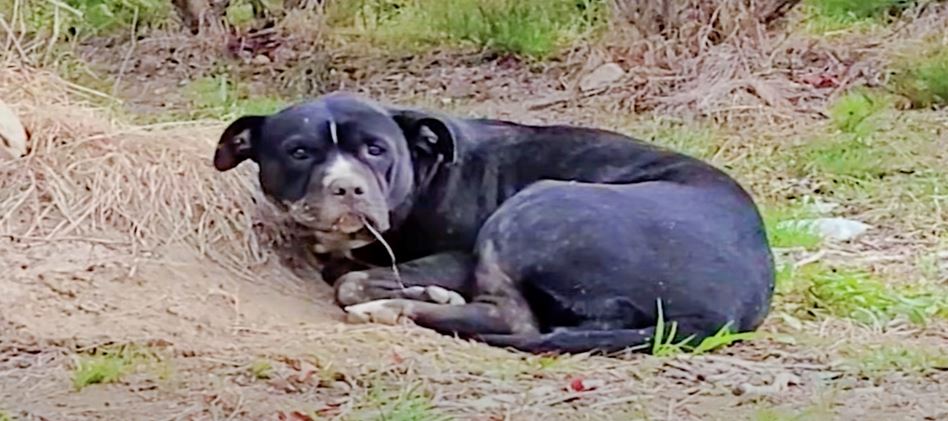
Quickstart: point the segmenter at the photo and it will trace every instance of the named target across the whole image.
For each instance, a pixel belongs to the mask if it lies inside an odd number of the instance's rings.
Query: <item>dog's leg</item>
[[[654,349],[656,337],[656,326],[638,329],[599,329],[587,326],[579,327],[559,328],[549,333],[541,334],[515,334],[511,335],[495,334],[478,335],[475,339],[482,341],[492,346],[507,347],[526,352],[537,353],[555,352],[560,353],[580,353],[589,352],[609,354],[628,351],[646,353],[651,353]],[[664,343],[679,344],[687,340],[687,346],[696,346],[720,327],[718,320],[701,316],[692,316],[679,318],[666,322],[667,326],[674,322],[676,328],[674,337],[658,338]]]
[[[406,299],[383,299],[346,307],[350,322],[369,322],[383,324],[396,324],[404,320],[413,322],[419,326],[424,327],[446,334],[456,334],[464,337],[482,334],[511,334],[522,328],[532,329],[531,323],[518,325],[510,320],[511,309],[498,303],[478,302],[460,305],[442,304]]]
[[[476,339],[492,346],[510,348],[520,351],[532,353],[575,353],[592,352],[609,354],[622,351],[643,352],[651,352],[655,331],[655,327],[641,329],[589,330],[574,328],[561,328],[547,334],[516,334],[512,335],[492,334],[477,335]]]
[[[440,304],[403,299],[385,299],[348,306],[344,309],[350,314],[350,320],[388,324],[398,323],[402,319],[408,319],[420,326],[428,328],[447,334],[456,334],[462,336],[475,336],[483,334],[538,334],[539,330],[535,317],[525,299],[515,286],[513,280],[499,268],[492,247],[483,249],[474,275],[475,287],[478,294],[473,303],[460,305]]]
[[[340,277],[334,284],[336,303],[342,306],[349,306],[384,299],[406,299],[433,302],[443,304],[463,304],[470,295],[472,274],[474,270],[474,257],[468,253],[452,252],[438,254],[407,262],[398,265],[399,278],[389,267],[380,267],[362,271],[348,273]]]

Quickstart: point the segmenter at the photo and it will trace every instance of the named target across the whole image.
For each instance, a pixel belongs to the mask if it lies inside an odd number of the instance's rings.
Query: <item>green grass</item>
[[[250,373],[254,378],[264,380],[270,378],[272,373],[273,368],[270,362],[263,360],[259,360],[250,365],[249,369]]]
[[[116,382],[140,365],[158,360],[156,356],[150,352],[130,346],[100,348],[91,353],[77,356],[72,375],[73,386],[78,391],[90,385]]]
[[[779,206],[764,207],[761,211],[771,248],[802,248],[813,251],[819,248],[822,243],[822,237],[806,227],[793,224],[786,224],[786,222],[816,217],[816,213],[804,206],[784,204]]]
[[[814,29],[824,32],[833,31],[856,26],[862,26],[874,24],[885,23],[886,19],[903,11],[916,2],[911,0],[804,0],[804,6],[808,15],[808,22]]]
[[[666,324],[664,318],[662,305],[660,300],[657,304],[658,315],[655,334],[652,345],[651,354],[657,357],[669,357],[685,353],[697,355],[706,353],[732,344],[741,341],[754,339],[758,336],[756,332],[748,332],[734,333],[730,331],[730,323],[724,326],[716,333],[703,339],[698,345],[691,345],[694,341],[694,334],[682,339],[677,331],[677,324],[673,322]]]
[[[893,285],[862,270],[850,268],[835,268],[817,264],[812,264],[796,269],[786,265],[778,271],[777,288],[777,298],[781,305],[798,316],[811,318],[838,317],[850,319],[866,324],[884,324],[896,318],[903,318],[918,324],[925,324],[933,318],[948,318],[948,291],[935,285],[923,283]]]
[[[35,33],[48,35],[58,31],[60,37],[79,37],[127,33],[133,28],[142,29],[156,25],[167,20],[172,12],[171,1],[161,0],[60,0],[58,1],[20,1],[21,11],[28,30]],[[13,0],[2,0],[0,4],[7,10],[13,10]]]
[[[890,85],[893,91],[909,100],[913,108],[920,108],[943,107],[948,105],[948,46],[940,45],[923,54],[899,60],[893,66],[893,74],[890,80]]]
[[[814,173],[831,181],[839,183],[861,183],[872,179],[876,179],[888,172],[889,166],[887,160],[890,156],[886,154],[885,146],[874,140],[845,134],[840,136],[830,136],[807,144],[803,149],[800,170],[805,173]]]
[[[439,412],[433,405],[429,396],[419,391],[418,385],[412,385],[398,389],[382,386],[373,385],[356,407],[352,415],[347,419],[358,420],[413,421],[445,421],[453,419]]]
[[[0,421],[13,421],[14,419],[8,413],[4,411],[0,411]]]
[[[76,363],[76,366],[73,372],[73,383],[77,391],[89,385],[95,384],[116,382],[131,369],[132,363],[129,358],[121,353],[116,353],[106,352],[80,357]]]
[[[869,136],[876,132],[878,128],[878,117],[880,113],[889,107],[890,103],[887,98],[862,89],[857,89],[847,93],[836,100],[829,109],[830,120],[836,128],[842,132],[862,138]]]
[[[238,83],[226,74],[219,74],[195,80],[184,87],[185,94],[190,103],[189,117],[196,118],[230,119],[249,114],[268,114],[276,111],[288,104],[287,100],[274,97],[252,95],[246,86]]]
[[[864,345],[854,346],[841,352],[845,355],[843,366],[849,371],[868,378],[880,378],[892,373],[899,373],[911,376],[921,376],[930,375],[942,370],[948,369],[948,354],[943,349],[895,344],[886,345]]]
[[[832,411],[822,406],[813,406],[808,408],[801,409],[764,408],[756,410],[750,419],[754,421],[810,421],[835,420],[836,418]]]
[[[330,25],[354,28],[363,35],[369,36],[373,42],[405,48],[438,45],[458,46],[471,45],[500,53],[508,53],[535,59],[546,59],[571,43],[588,37],[603,26],[608,16],[607,2],[603,0],[364,0],[348,2],[337,2],[328,12]]]

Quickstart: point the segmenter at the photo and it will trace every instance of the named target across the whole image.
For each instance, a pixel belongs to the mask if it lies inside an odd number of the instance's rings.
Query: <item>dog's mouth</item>
[[[378,227],[384,225],[371,216],[357,211],[350,210],[329,221],[325,217],[320,217],[316,209],[304,202],[298,202],[290,203],[273,199],[273,203],[296,223],[324,235],[345,236],[352,238],[372,238],[372,231],[380,231]]]

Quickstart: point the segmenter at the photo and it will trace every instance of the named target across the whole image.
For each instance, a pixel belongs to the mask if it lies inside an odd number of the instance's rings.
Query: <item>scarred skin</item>
[[[754,331],[769,313],[774,285],[774,263],[761,218],[752,197],[733,179],[708,163],[613,132],[573,126],[532,126],[491,119],[461,119],[418,110],[384,106],[348,93],[333,93],[268,116],[250,116],[234,121],[222,135],[214,163],[223,172],[248,159],[257,163],[263,192],[325,238],[332,251],[367,263],[326,272],[335,286],[337,303],[359,318],[390,323],[403,318],[436,331],[530,352],[614,352],[633,348],[647,351],[654,335],[660,301],[665,323],[676,322],[678,338],[703,339],[727,325],[733,331]],[[403,289],[390,266],[388,253],[352,216],[377,228],[396,254]],[[348,214],[351,223],[342,230],[332,225]]]

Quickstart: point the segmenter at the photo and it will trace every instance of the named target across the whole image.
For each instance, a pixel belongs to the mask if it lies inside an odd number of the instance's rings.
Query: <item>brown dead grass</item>
[[[886,64],[898,53],[939,35],[948,21],[948,3],[929,4],[907,12],[902,20],[887,27],[875,28],[872,32],[840,33],[825,37],[814,36],[800,25],[801,9],[783,10],[778,7],[783,1],[733,0],[714,2],[695,0],[680,2],[637,2],[616,0],[619,20],[612,23],[600,45],[569,56],[566,80],[578,80],[603,63],[616,62],[626,70],[625,76],[611,86],[592,93],[578,93],[577,83],[567,83],[565,88],[571,95],[554,94],[555,105],[574,106],[585,103],[610,104],[615,112],[652,112],[664,115],[709,117],[733,126],[811,122],[825,117],[824,111],[828,103],[854,86],[884,87],[887,77]]]

